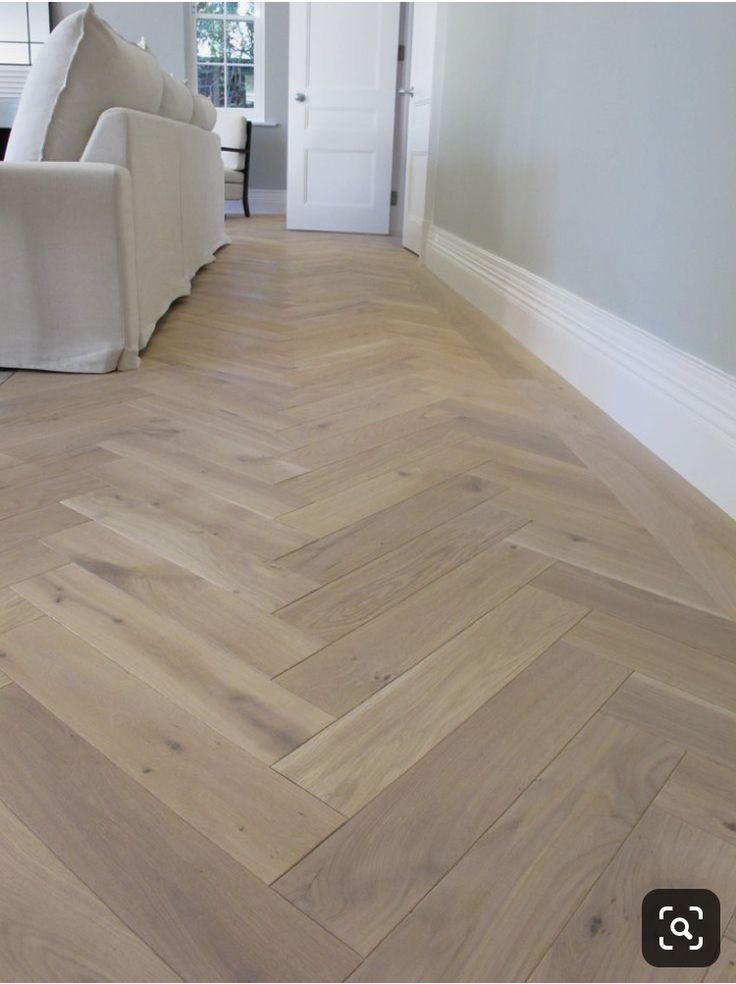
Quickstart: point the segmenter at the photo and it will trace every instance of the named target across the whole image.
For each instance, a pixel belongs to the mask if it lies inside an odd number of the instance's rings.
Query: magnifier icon
[[[684,937],[692,941],[694,937],[690,930],[689,921],[683,917],[675,917],[670,924],[670,931],[674,937]]]

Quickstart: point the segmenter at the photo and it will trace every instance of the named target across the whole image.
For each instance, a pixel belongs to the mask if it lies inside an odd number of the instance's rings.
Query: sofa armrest
[[[40,162],[42,163],[0,163],[0,292],[3,316],[0,320],[0,366],[82,372],[102,372],[117,368],[132,368],[138,365],[138,316],[134,258],[130,177],[125,169],[107,164]]]

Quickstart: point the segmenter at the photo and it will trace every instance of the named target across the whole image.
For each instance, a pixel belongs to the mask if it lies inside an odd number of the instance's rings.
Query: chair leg
[[[248,191],[247,186],[248,185],[244,184],[243,191],[243,196],[242,201],[244,213],[245,217],[250,217],[250,210],[248,196]]]

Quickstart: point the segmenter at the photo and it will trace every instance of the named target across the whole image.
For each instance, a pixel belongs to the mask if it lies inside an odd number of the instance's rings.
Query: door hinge
[[[390,206],[396,206],[398,202],[398,192],[392,189],[390,196]]]
[[[398,44],[398,56],[397,61],[401,62],[405,60],[405,44]]]

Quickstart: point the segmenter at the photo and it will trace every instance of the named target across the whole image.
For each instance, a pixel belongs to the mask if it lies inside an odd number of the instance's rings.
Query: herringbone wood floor
[[[736,956],[736,532],[730,521],[386,238],[285,233],[279,220],[231,221],[233,242],[162,322],[139,371],[100,378],[15,372],[0,389],[0,971],[3,980],[701,980],[706,971],[656,971],[640,958],[638,918],[642,895],[654,886],[709,887],[721,896],[724,955],[706,979],[733,980]]]

